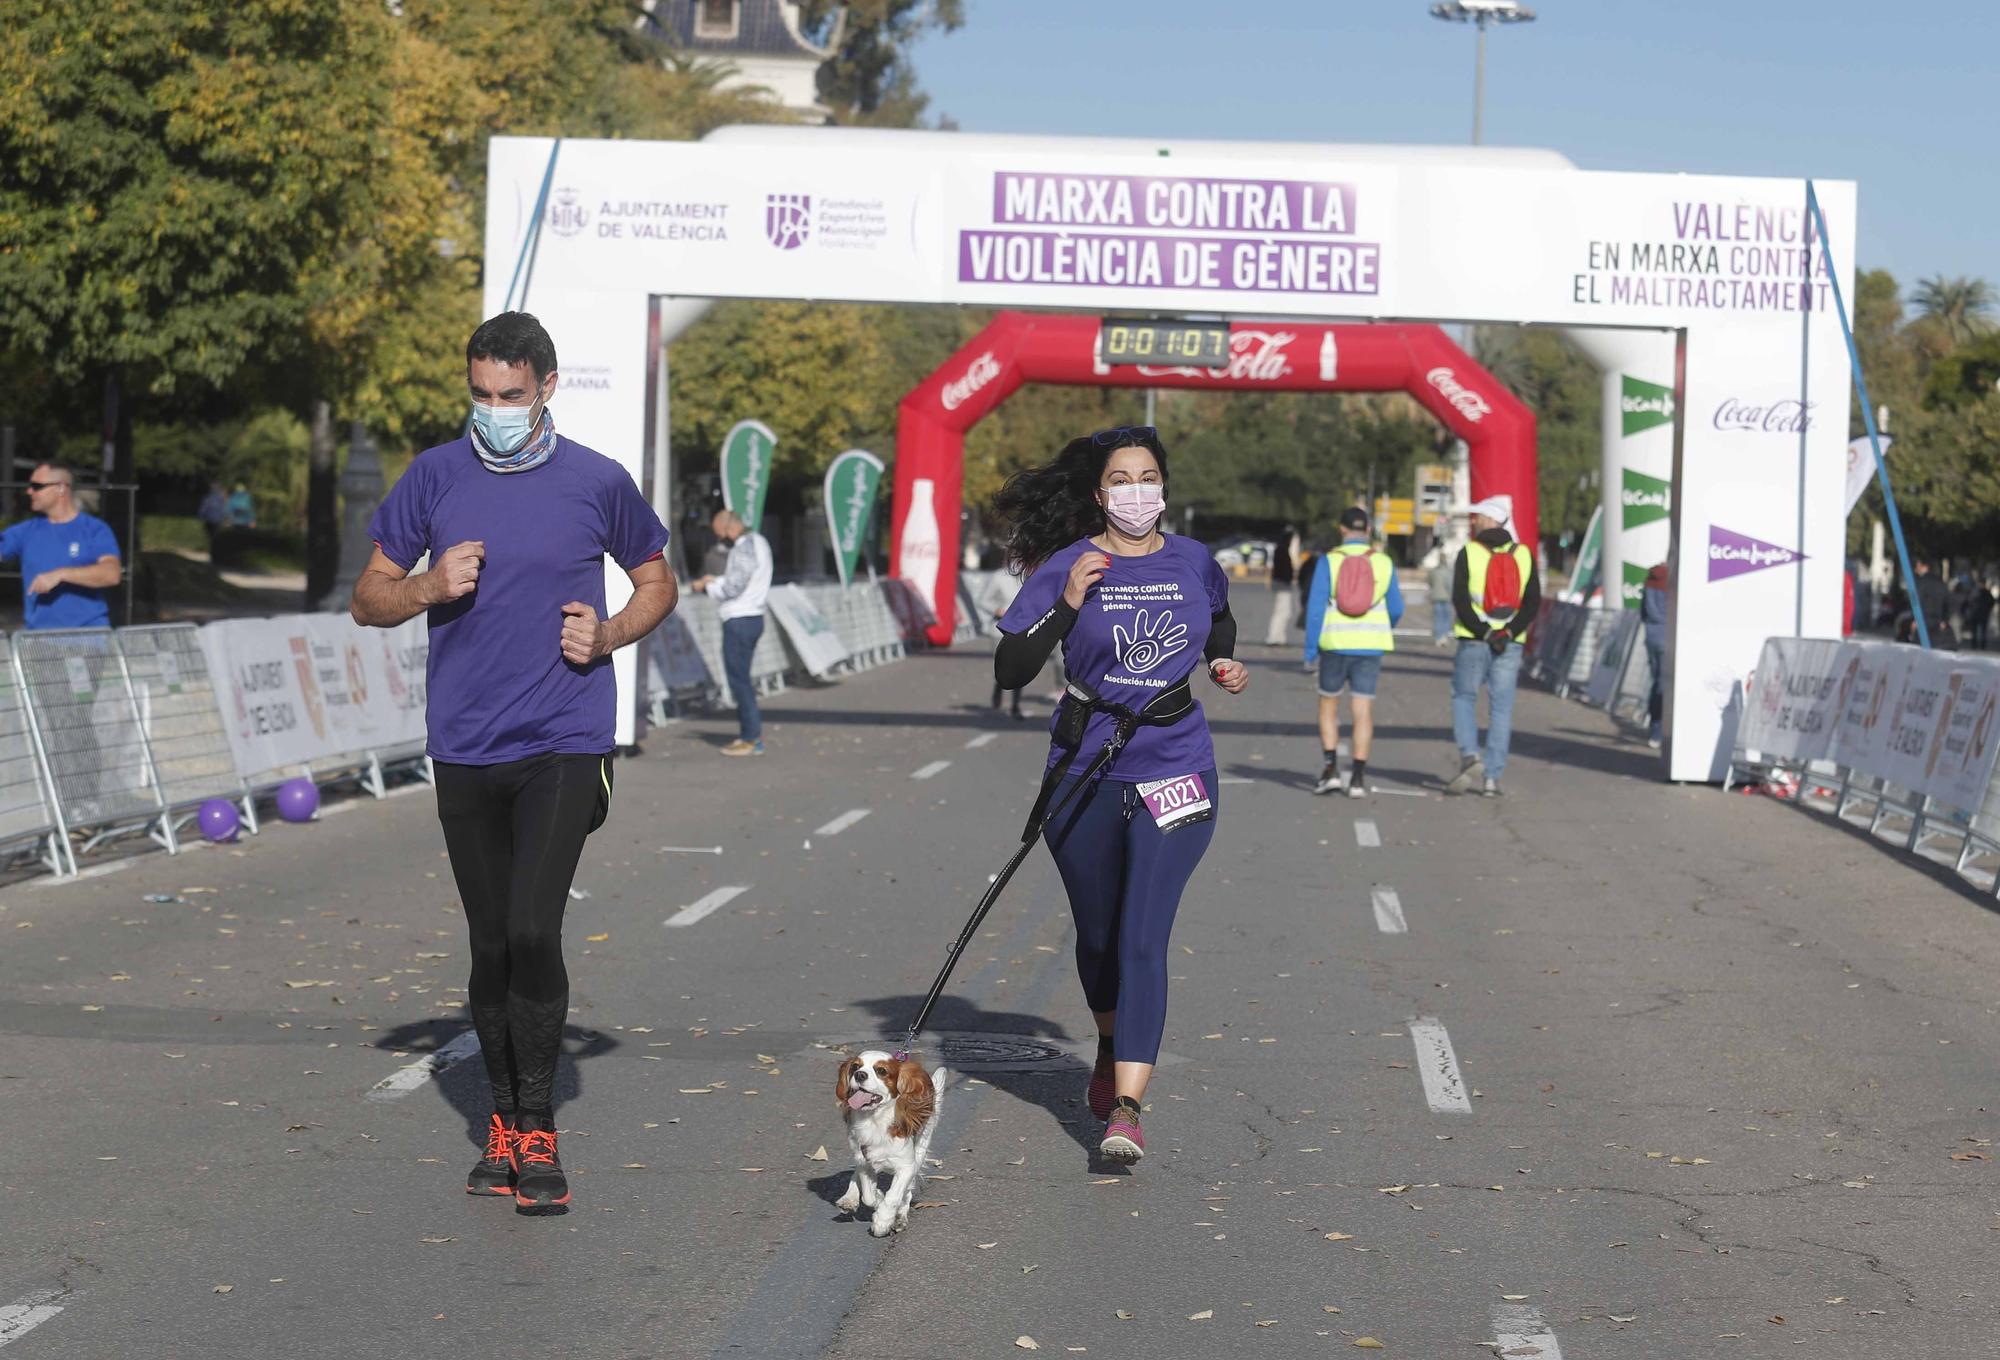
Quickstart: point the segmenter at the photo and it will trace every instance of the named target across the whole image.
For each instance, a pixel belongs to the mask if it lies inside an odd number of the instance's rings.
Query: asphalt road
[[[1094,1165],[1082,1095],[1089,1024],[1072,971],[1065,906],[1039,850],[968,953],[924,1050],[969,1074],[946,1093],[935,1169],[906,1233],[882,1244],[832,1206],[848,1174],[832,1092],[839,1044],[894,1037],[1019,826],[1040,770],[1042,699],[1025,725],[988,712],[985,653],[943,652],[772,702],[764,760],[717,758],[727,721],[680,723],[622,766],[611,822],[588,845],[566,931],[574,995],[559,1114],[577,1202],[566,1217],[533,1220],[461,1191],[485,1109],[478,1060],[405,1070],[440,1049],[463,1054],[465,942],[428,792],[339,805],[320,821],[62,886],[33,880],[0,889],[0,1346],[8,1356],[971,1357],[1041,1352],[1112,1357],[1344,1354],[1366,1337],[1399,1356],[1679,1357],[1996,1355],[1994,1259],[2000,1215],[1992,1139],[2000,922],[1981,900],[1859,835],[1766,799],[1656,783],[1650,753],[1588,709],[1524,690],[1504,800],[1440,798],[1450,752],[1444,655],[1417,643],[1386,669],[1372,799],[1315,798],[1311,685],[1289,655],[1252,647],[1249,695],[1207,694],[1225,780],[1217,838],[1180,914],[1167,1042],[1145,1126],[1152,1154],[1131,1174]]]

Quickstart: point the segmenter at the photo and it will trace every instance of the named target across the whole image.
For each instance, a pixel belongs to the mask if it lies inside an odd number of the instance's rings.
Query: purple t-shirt
[[[560,435],[550,460],[529,471],[505,474],[487,471],[465,438],[423,452],[394,486],[371,520],[370,534],[387,558],[408,571],[427,551],[438,556],[461,541],[483,541],[486,556],[476,589],[468,597],[429,609],[427,751],[437,761],[488,766],[544,753],[602,754],[614,745],[616,688],[608,657],[581,668],[564,660],[560,648],[564,604],[579,600],[606,616],[604,556],[629,570],[661,554],[670,535],[621,465]]]
[[[1204,664],[1203,654],[1214,616],[1227,607],[1228,579],[1202,544],[1181,536],[1165,534],[1162,548],[1142,557],[1111,556],[1111,566],[1089,592],[1062,649],[1066,672],[1106,700],[1136,710]],[[1104,777],[1125,782],[1152,781],[1214,768],[1215,754],[1204,714],[1198,703],[1195,713],[1170,726],[1139,728]],[[1061,596],[1078,555],[1095,547],[1086,538],[1058,550],[1029,577],[998,625],[1007,633],[1022,633],[1044,615]],[[1093,714],[1071,771],[1078,774],[1112,736],[1114,725],[1110,715]],[[1052,745],[1049,762],[1053,766],[1064,752]]]

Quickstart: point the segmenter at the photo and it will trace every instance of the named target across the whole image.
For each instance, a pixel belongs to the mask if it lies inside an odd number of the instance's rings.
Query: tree
[[[919,127],[930,100],[919,88],[909,57],[909,46],[929,31],[951,32],[964,23],[963,0],[806,0],[800,19],[807,36],[823,46],[838,27],[839,39],[834,56],[818,71],[817,84],[821,101],[833,110],[835,122],[858,126]]]
[[[1912,295],[1930,339],[1940,354],[1989,330],[1993,324],[1989,314],[1993,305],[1992,290],[1985,280],[1962,276],[1949,278],[1940,275],[1919,281]]]

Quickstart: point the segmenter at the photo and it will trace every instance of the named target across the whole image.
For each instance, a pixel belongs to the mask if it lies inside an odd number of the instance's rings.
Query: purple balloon
[[[277,810],[282,819],[295,823],[311,821],[318,808],[319,794],[316,785],[310,780],[302,777],[285,782],[278,790],[276,797]]]
[[[200,828],[208,840],[220,843],[233,842],[237,837],[241,824],[239,813],[234,804],[227,799],[216,798],[205,801],[200,807],[198,817]]]

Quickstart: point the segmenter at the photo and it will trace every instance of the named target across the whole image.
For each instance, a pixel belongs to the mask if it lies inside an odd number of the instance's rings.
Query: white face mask
[[[1128,536],[1143,537],[1151,531],[1164,511],[1164,493],[1161,485],[1149,483],[1132,483],[1102,489],[1103,506],[1107,519]]]

